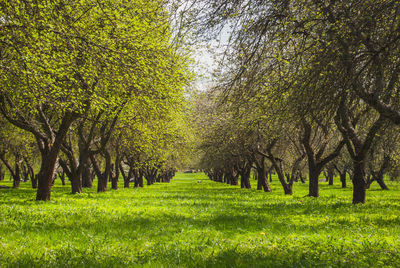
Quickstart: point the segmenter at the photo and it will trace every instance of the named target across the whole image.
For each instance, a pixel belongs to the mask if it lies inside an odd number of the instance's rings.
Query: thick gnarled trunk
[[[309,170],[309,196],[312,197],[319,197],[319,176],[321,172],[321,171],[315,168]]]
[[[20,173],[20,168],[18,163],[16,161],[15,166],[15,174],[13,176],[13,188],[19,188],[20,186],[20,180],[21,182]]]
[[[365,173],[364,169],[365,169],[364,165],[362,161],[358,161],[354,160],[353,163],[353,204],[361,203],[365,204],[366,194],[366,186],[367,186],[365,177]]]
[[[241,188],[245,188],[249,189],[251,188],[250,179],[250,175],[251,169],[249,168],[247,169],[242,169],[241,174],[240,172],[241,182]]]
[[[81,175],[77,173],[75,173],[70,177],[71,185],[72,194],[81,193],[82,193],[82,186]]]
[[[91,154],[90,157],[93,167],[97,176],[98,180],[97,192],[106,192],[107,190],[107,185],[110,174],[111,168],[111,158],[108,152],[106,150],[105,155],[105,169],[102,173],[99,165],[94,155]]]
[[[48,154],[42,154],[42,162],[38,176],[38,183],[36,199],[38,201],[46,201],[50,200],[51,186],[55,176],[56,172],[56,164],[58,160],[58,154],[61,148],[54,148],[54,145]]]
[[[93,174],[90,167],[90,159],[88,149],[83,142],[79,142],[79,166],[81,171],[82,187],[87,188],[92,188],[93,184]]]
[[[340,173],[340,177],[341,185],[342,188],[346,188],[347,187],[346,178],[347,172],[343,172],[345,173]]]
[[[264,157],[261,157],[261,161],[259,162],[257,162],[257,173],[258,185],[257,189],[260,190],[264,190],[264,192],[271,192],[272,190],[269,184],[266,171],[264,160]]]
[[[120,154],[118,149],[117,147],[115,161],[112,165],[111,163],[110,176],[110,178],[113,191],[118,189],[118,183],[120,172],[119,166],[121,165],[121,159]]]
[[[143,188],[144,186],[143,173],[140,169],[138,170],[137,171],[135,177],[135,181],[134,186],[135,188],[139,187]]]
[[[51,185],[53,181],[56,174],[56,169],[58,160],[58,156],[61,149],[62,144],[68,132],[69,128],[72,123],[77,117],[71,113],[66,113],[63,118],[57,132],[53,133],[51,139],[46,139],[42,136],[38,135],[35,135],[39,148],[41,152],[41,165],[40,170],[38,174],[38,186],[37,191],[36,200],[41,201],[45,201],[50,200]]]

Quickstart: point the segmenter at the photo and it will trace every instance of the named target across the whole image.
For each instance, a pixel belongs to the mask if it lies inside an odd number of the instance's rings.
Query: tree
[[[7,169],[13,179],[13,188],[19,188],[21,179],[28,180],[30,175],[32,182],[34,175],[31,160],[32,156],[35,152],[35,145],[31,135],[16,127],[11,124],[2,117],[0,117],[0,160]]]

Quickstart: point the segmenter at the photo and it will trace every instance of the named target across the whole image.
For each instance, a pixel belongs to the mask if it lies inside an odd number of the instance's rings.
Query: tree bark
[[[293,180],[291,180],[288,184],[285,180],[283,161],[283,160],[278,158],[273,155],[272,150],[275,145],[276,145],[277,139],[275,139],[267,146],[266,151],[266,153],[259,151],[258,152],[261,156],[265,157],[271,162],[272,166],[272,168],[274,168],[279,180],[284,190],[285,195],[292,195],[293,193],[292,188],[293,184]]]
[[[24,182],[27,182],[29,179],[29,174],[28,167],[24,164],[22,164],[22,177]]]
[[[364,164],[362,161],[358,161],[354,160],[353,163],[353,169],[354,167],[353,174],[353,204],[361,203],[365,204],[366,193],[366,189],[365,170]]]
[[[264,192],[270,192],[272,191],[268,181],[265,165],[264,161],[264,157],[262,155],[261,160],[262,161],[258,161],[256,160],[257,169],[258,187],[262,188],[258,190],[264,189]]]
[[[319,197],[319,175],[321,174],[322,170],[327,164],[338,156],[339,156],[341,150],[345,144],[344,140],[340,141],[332,152],[322,159],[322,157],[326,149],[328,143],[326,141],[321,144],[315,153],[311,143],[311,135],[312,129],[310,124],[303,120],[302,125],[303,123],[304,133],[301,141],[305,149],[308,161],[309,173],[309,196],[314,197]]]
[[[5,174],[4,169],[3,171],[1,164],[0,166],[0,181],[3,181],[4,179]]]
[[[62,143],[64,140],[71,124],[77,118],[71,113],[66,113],[63,118],[61,122],[60,126],[52,140],[51,138],[52,143],[48,140],[43,139],[41,136],[35,135],[37,141],[41,152],[41,161],[42,159],[40,170],[38,174],[38,186],[37,191],[36,200],[41,201],[46,201],[50,199],[51,184],[54,178],[56,171],[56,165],[58,161],[58,155],[61,149]]]
[[[350,115],[350,111],[347,105],[347,96],[343,94],[335,119],[336,124],[344,139],[345,140],[347,149],[353,161],[353,204],[361,203],[365,203],[366,186],[365,173],[365,164],[367,153],[370,149],[373,143],[375,136],[384,124],[385,120],[381,114],[379,117],[370,127],[366,134],[364,140],[357,131],[355,127],[359,118]]]
[[[143,188],[144,186],[143,173],[140,169],[136,172],[137,174],[135,176],[137,175],[137,177],[135,177],[135,186],[133,187],[137,188],[135,187],[139,187]]]
[[[384,176],[378,176],[376,179],[377,183],[378,183],[382,190],[389,190],[389,189],[385,183],[383,177]]]
[[[20,179],[21,181],[20,174],[20,168],[17,160],[15,163],[15,174],[13,176],[13,188],[14,188],[18,189],[20,186]]]
[[[272,158],[273,160],[271,161],[273,166],[275,170],[279,180],[284,190],[284,194],[287,195],[292,195],[293,193],[292,187],[293,185],[293,181],[286,183],[283,168],[283,163],[279,163],[279,165],[275,159],[276,158]]]
[[[69,164],[65,161],[61,159],[59,159],[59,163],[61,166],[63,171],[62,172],[67,174],[68,177],[71,183],[71,190],[72,194],[82,193],[82,186],[81,173],[79,168],[76,162],[76,160],[73,156],[72,153],[67,153],[68,157],[68,160]],[[61,173],[61,177],[63,176]]]
[[[347,187],[346,182],[346,178],[347,172],[343,172],[345,173],[340,173],[340,177],[341,185],[342,188],[346,188]]]
[[[131,170],[131,166],[129,169],[129,170],[127,174],[126,173],[120,161],[119,165],[119,169],[124,181],[124,188],[129,188],[130,184],[130,177],[131,179],[130,175],[134,175],[133,174]]]
[[[42,156],[42,162],[40,170],[38,174],[38,185],[36,199],[38,201],[46,201],[50,200],[51,186],[52,183],[55,175],[56,170],[56,164],[58,157],[59,147],[58,150],[53,150],[49,154],[45,155]]]
[[[32,187],[33,189],[37,189],[38,185],[38,174],[36,174],[32,179],[31,184],[32,182]]]
[[[326,177],[328,182],[329,183],[327,184],[332,186],[334,181],[334,172],[333,167],[329,166],[327,168],[327,175]]]
[[[70,176],[71,186],[72,194],[81,193],[82,193],[82,183],[80,174],[78,174],[75,172],[73,172],[71,178]]]
[[[84,144],[82,143],[84,142],[78,142],[80,143],[79,148],[79,166],[81,170],[82,187],[87,188],[92,188],[93,186],[93,178],[92,173],[90,167],[90,159],[88,150]]]
[[[105,167],[105,171],[103,172],[101,172],[100,167],[94,155],[92,153],[90,156],[91,161],[96,174],[98,178],[98,181],[97,192],[106,192],[107,190],[107,185],[110,172],[110,169],[111,161],[109,153],[105,153],[105,163],[106,161]]]
[[[247,166],[247,165],[241,169],[241,174],[240,172],[241,180],[241,188],[245,188],[249,189],[251,188],[250,179],[251,166]]]
[[[386,171],[386,170],[389,166],[390,162],[390,158],[387,154],[386,156],[385,154],[383,162],[380,168],[377,172],[373,171],[372,172],[373,180],[377,181],[382,190],[389,190],[387,186],[384,181],[384,175]]]
[[[6,158],[4,153],[1,153],[0,155],[0,159],[4,164],[9,171],[12,179],[13,181],[13,188],[19,188],[20,184],[20,171],[18,161],[16,158],[15,163],[14,168],[13,168]]]
[[[112,187],[113,190],[117,190],[118,188],[118,184],[120,172],[119,166],[121,165],[121,159],[119,149],[119,145],[118,143],[115,147],[116,153],[115,161],[114,164],[111,164],[110,175]]]
[[[63,186],[65,186],[66,185],[65,180],[65,172],[63,169],[62,171],[59,175],[61,181]]]
[[[307,196],[315,197],[319,197],[319,176],[321,172],[321,171],[317,169],[312,169],[314,170],[310,170],[309,177],[309,195]]]
[[[301,173],[300,171],[299,176],[301,183],[305,183],[306,182],[306,178],[304,177],[303,176],[302,171]]]
[[[119,174],[119,170],[116,166],[116,168],[114,168],[114,165],[111,165],[112,168],[111,169],[110,175],[111,179],[111,185],[113,190],[118,190],[118,182]],[[116,160],[115,165],[119,165],[120,164],[116,162],[119,160]]]

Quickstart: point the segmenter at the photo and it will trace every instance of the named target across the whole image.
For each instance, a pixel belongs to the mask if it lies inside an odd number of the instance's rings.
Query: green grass
[[[272,185],[273,192],[269,193],[253,190],[247,190],[210,181],[202,174],[178,174],[170,184],[157,184],[141,189],[123,189],[97,194],[94,189],[85,189],[85,193],[71,196],[69,186],[56,185],[52,192],[52,201],[46,203],[33,201],[35,193],[28,183],[21,183],[21,189],[0,189],[0,267],[123,267],[127,266],[166,267],[327,267],[400,267],[400,184],[387,183],[391,190],[386,192],[380,191],[375,183],[368,192],[366,205],[351,205],[351,188],[341,189],[338,181],[333,187],[321,182],[320,199],[305,197],[308,185],[296,184],[293,196],[284,196],[282,189],[276,180]],[[11,182],[0,182],[4,186]]]

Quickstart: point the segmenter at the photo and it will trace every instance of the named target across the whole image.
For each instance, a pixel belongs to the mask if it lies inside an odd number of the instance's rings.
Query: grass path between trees
[[[7,267],[214,267],[382,267],[400,267],[400,184],[389,183],[390,191],[383,192],[373,185],[367,193],[367,204],[355,206],[351,204],[351,188],[341,190],[338,179],[334,187],[321,183],[321,197],[317,199],[306,197],[308,185],[299,183],[295,185],[294,196],[285,196],[276,179],[272,184],[272,194],[209,181],[203,173],[189,174],[178,173],[170,184],[157,184],[141,189],[121,189],[99,194],[94,189],[84,189],[85,193],[71,196],[69,186],[54,185],[52,193],[52,201],[46,203],[34,201],[35,191],[29,187],[29,183],[21,183],[21,189],[0,189],[0,267]],[[11,185],[7,180],[0,185]]]

